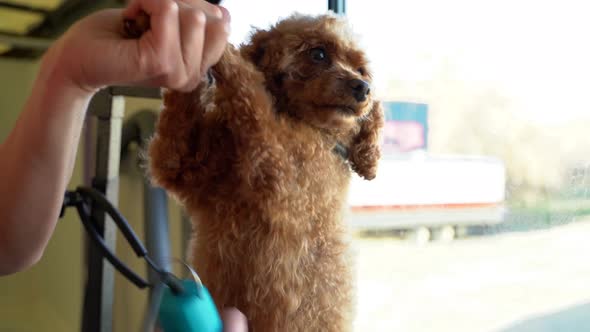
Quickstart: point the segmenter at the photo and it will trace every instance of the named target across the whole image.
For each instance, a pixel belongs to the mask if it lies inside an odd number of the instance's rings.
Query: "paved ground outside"
[[[575,332],[590,331],[590,219],[547,229],[482,236],[460,239],[450,243],[431,243],[421,246],[412,242],[392,237],[355,237],[354,243],[357,257],[358,299],[355,331],[450,332],[476,332],[480,331],[515,332]]]

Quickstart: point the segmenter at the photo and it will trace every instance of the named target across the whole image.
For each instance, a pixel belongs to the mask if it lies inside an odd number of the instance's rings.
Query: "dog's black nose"
[[[354,97],[358,102],[361,102],[366,100],[366,96],[370,93],[370,89],[369,84],[365,81],[358,79],[353,79],[349,81],[348,80],[348,85],[351,89]]]

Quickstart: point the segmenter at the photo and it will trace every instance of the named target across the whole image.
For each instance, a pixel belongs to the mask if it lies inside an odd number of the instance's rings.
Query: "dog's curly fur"
[[[343,20],[331,14],[315,17],[293,15],[267,30],[255,30],[250,42],[237,50],[229,45],[220,62],[211,69],[212,76],[191,93],[168,91],[164,94],[165,109],[160,116],[156,132],[149,149],[151,174],[155,182],[172,192],[186,207],[193,220],[193,239],[191,251],[193,263],[219,307],[234,306],[244,312],[253,331],[346,331],[352,327],[352,270],[347,255],[346,228],[341,221],[351,169],[366,179],[375,177],[380,153],[378,140],[384,117],[380,105],[369,93],[361,102],[353,97],[349,81],[356,79],[370,82],[365,56],[354,43]],[[338,142],[349,148],[347,160],[333,151]]]

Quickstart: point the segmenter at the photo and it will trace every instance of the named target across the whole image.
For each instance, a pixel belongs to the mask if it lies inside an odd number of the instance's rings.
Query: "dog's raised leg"
[[[242,213],[240,218],[222,230],[208,232],[210,227],[205,227],[194,243],[194,263],[219,306],[236,306],[247,315],[251,330],[263,332],[295,330],[286,328],[289,322],[288,317],[296,312],[300,302],[298,290],[284,286],[290,284],[294,274],[292,262],[273,258],[285,251],[296,251],[300,249],[286,249],[287,242],[280,241],[273,235],[263,236],[259,233],[271,232],[273,222],[285,220],[275,215],[276,202],[285,200],[286,196],[295,189],[289,187],[292,180],[292,163],[285,162],[290,159],[277,137],[286,131],[280,127],[281,123],[274,112],[272,99],[266,88],[263,75],[248,61],[243,58],[233,47],[229,46],[219,62],[211,69],[215,86],[214,108],[205,117],[215,119],[231,138],[234,147],[232,161],[232,178],[234,182],[228,187],[232,194],[232,206],[239,206],[240,211],[233,210],[226,216],[214,216],[219,220],[231,220],[238,213]],[[301,246],[300,242],[292,241],[291,245],[297,248]]]
[[[378,163],[381,155],[380,148],[380,132],[384,124],[384,116],[381,103],[376,100],[372,109],[366,118],[362,119],[360,125],[360,130],[354,139],[350,148],[350,152],[349,159],[353,170],[362,177],[368,180],[372,180],[376,176]]]
[[[276,197],[280,190],[280,186],[284,179],[288,178],[289,166],[282,162],[287,154],[278,142],[277,137],[281,132],[273,106],[272,98],[267,90],[263,75],[248,61],[244,59],[234,47],[229,45],[220,61],[211,70],[216,83],[215,109],[233,136],[237,156],[235,172],[238,178],[243,180],[237,189],[243,191],[249,201],[268,203],[269,197]],[[252,197],[257,195],[261,197]]]
[[[196,183],[195,175],[201,171],[199,163],[203,160],[198,157],[207,154],[202,150],[206,147],[200,141],[200,133],[203,127],[204,106],[200,104],[199,99],[200,93],[206,83],[204,81],[194,92],[186,93],[171,91],[165,91],[163,96],[165,107],[159,117],[156,133],[149,145],[150,165],[150,172],[153,179],[156,183],[177,195],[182,199],[184,195],[191,195],[186,190]]]

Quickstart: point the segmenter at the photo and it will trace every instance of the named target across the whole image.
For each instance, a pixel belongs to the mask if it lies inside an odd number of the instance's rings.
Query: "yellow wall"
[[[7,277],[0,277],[0,331],[79,331],[84,283],[82,228],[75,212],[70,210],[64,219],[60,220],[42,260],[30,270]],[[36,63],[1,59],[0,64],[0,140],[4,140],[13,125],[27,97],[37,69]],[[138,331],[141,325],[147,292],[138,290],[123,278],[118,275],[116,279],[115,316],[115,331]],[[122,167],[119,207],[142,238],[143,236],[142,217],[143,219],[141,174],[133,168],[134,162],[125,162]],[[171,201],[171,233],[173,240],[173,254],[177,257],[182,257],[181,225],[178,208]],[[137,259],[119,235],[118,242],[118,255],[141,273],[145,275],[145,264]],[[130,98],[127,102],[127,115],[138,109],[147,107],[159,109],[158,102]],[[70,185],[71,189],[82,182],[81,151],[79,151],[76,167]],[[11,156],[0,156],[7,159]]]

